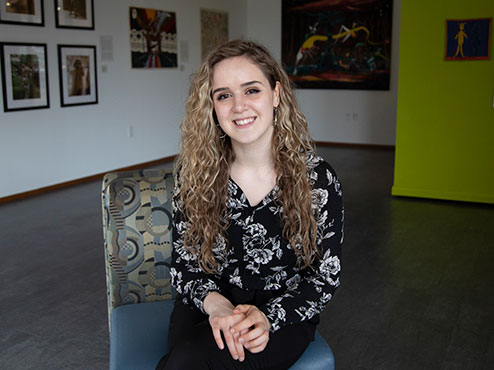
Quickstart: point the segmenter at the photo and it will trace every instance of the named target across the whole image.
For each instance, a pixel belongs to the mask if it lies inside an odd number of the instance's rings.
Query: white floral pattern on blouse
[[[172,284],[184,303],[194,305],[204,313],[202,302],[211,291],[221,292],[220,286],[236,287],[245,290],[267,290],[275,292],[275,297],[260,307],[272,324],[271,331],[276,331],[283,326],[309,320],[320,313],[331,298],[339,285],[341,249],[343,238],[344,211],[343,207],[341,185],[333,169],[322,158],[312,154],[307,157],[308,177],[312,187],[312,209],[315,215],[317,224],[317,244],[321,257],[315,260],[310,268],[301,270],[296,264],[295,254],[289,242],[281,237],[282,229],[279,218],[284,209],[276,203],[277,185],[257,206],[251,206],[241,188],[230,178],[229,185],[229,198],[226,205],[229,217],[231,222],[227,232],[228,242],[219,237],[213,251],[220,265],[216,274],[204,274],[197,264],[195,253],[191,253],[183,246],[183,235],[188,223],[184,219],[180,202],[174,197],[173,208],[174,212],[172,265],[171,272]]]

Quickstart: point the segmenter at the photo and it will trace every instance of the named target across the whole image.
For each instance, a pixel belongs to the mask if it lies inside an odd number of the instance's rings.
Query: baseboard
[[[395,150],[395,146],[393,145],[376,144],[356,143],[331,142],[321,141],[314,141],[314,142],[317,146],[325,146],[330,147],[328,146],[337,147],[359,148],[373,149],[376,149]]]
[[[397,186],[393,186],[391,192],[392,196],[400,196],[422,198],[445,200],[454,201],[470,202],[481,203],[494,204],[494,194],[472,194],[457,192],[440,191],[424,189],[413,188],[409,188]]]
[[[165,157],[160,159],[142,163],[121,168],[107,171],[97,174],[49,186],[8,196],[0,198],[0,204],[2,204],[19,200],[35,196],[77,185],[103,179],[105,174],[111,172],[127,171],[147,168],[174,161],[177,155],[171,155],[173,156]]]

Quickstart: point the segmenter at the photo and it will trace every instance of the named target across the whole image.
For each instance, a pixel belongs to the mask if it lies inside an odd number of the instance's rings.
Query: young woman
[[[181,129],[183,133],[181,151],[178,159],[174,205],[173,246],[171,275],[177,298],[170,322],[168,354],[159,362],[157,369],[287,369],[298,359],[313,338],[320,312],[331,298],[339,284],[341,244],[343,239],[343,210],[340,184],[332,168],[321,158],[316,156],[308,133],[306,120],[299,110],[287,75],[264,47],[250,41],[237,40],[226,43],[210,54],[193,80]]]

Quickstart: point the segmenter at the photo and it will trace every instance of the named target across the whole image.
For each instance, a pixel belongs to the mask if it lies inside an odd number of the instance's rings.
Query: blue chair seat
[[[110,347],[110,370],[154,370],[168,345],[168,334],[169,318],[173,308],[173,300],[124,305],[114,308],[111,318]],[[296,363],[289,370],[334,370],[334,359],[332,351],[322,337],[316,332],[315,339]]]

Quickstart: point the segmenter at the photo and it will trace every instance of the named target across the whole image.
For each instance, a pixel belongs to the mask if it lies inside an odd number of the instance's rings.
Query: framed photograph
[[[49,108],[49,97],[46,44],[3,43],[0,43],[1,64],[2,68],[3,93],[4,111],[6,112],[32,109]]]
[[[7,23],[23,25],[40,26],[44,26],[44,13],[43,0],[0,0],[0,23]]]
[[[96,46],[74,45],[58,45],[59,71],[61,106],[63,107],[79,105],[94,104],[98,104],[98,98],[96,58]]]
[[[94,30],[94,13],[93,0],[55,0],[55,12],[56,28],[66,28],[79,29]]]
[[[389,90],[390,82],[392,20],[392,0],[348,0],[330,1],[308,0],[282,0],[282,63],[291,80],[300,88],[321,89]]]
[[[446,53],[445,60],[453,61],[456,60],[486,60],[490,59],[490,50],[491,18],[483,18],[479,19],[446,20]]]
[[[175,12],[145,8],[130,7],[130,32],[131,60],[132,68],[174,68],[178,66],[177,57],[178,45],[177,40],[176,17]]]

